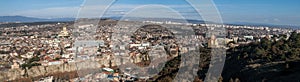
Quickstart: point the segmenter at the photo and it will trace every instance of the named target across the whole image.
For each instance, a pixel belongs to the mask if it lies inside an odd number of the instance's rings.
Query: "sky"
[[[273,24],[284,25],[300,25],[300,8],[300,0],[213,0],[224,23],[241,23],[245,22],[250,23]],[[80,8],[84,7],[87,8],[85,16],[88,17],[98,17],[98,13],[93,13],[95,12],[103,10],[104,4],[102,4],[101,0],[89,0],[96,2],[88,3],[84,4],[85,0],[0,0],[0,16],[13,16],[18,15],[31,17],[46,18],[56,18],[69,17],[76,18],[79,14]],[[116,16],[121,17],[127,14],[136,10],[140,12],[145,12],[138,15],[144,15],[144,13],[153,9],[152,13],[155,15],[163,14],[167,13],[167,15],[160,15],[163,16],[167,16],[172,15],[169,13],[177,12],[185,18],[188,19],[196,19],[201,20],[202,18],[189,3],[184,0],[117,0],[109,6],[106,10],[104,16],[108,17],[112,17]],[[146,7],[150,7],[154,5],[161,5],[164,8],[160,8],[157,6],[154,8],[140,8],[146,5]],[[203,8],[211,6],[211,5],[208,6],[204,4]],[[209,14],[215,12],[206,12]],[[175,15],[172,17],[176,17]],[[162,12],[167,11],[169,12]]]

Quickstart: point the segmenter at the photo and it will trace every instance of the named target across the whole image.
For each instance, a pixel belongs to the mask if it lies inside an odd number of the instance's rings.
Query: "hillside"
[[[247,45],[243,45],[238,47],[227,50],[226,60],[224,68],[222,73],[222,77],[220,78],[220,82],[265,82],[263,81],[272,82],[284,82],[289,81],[296,82],[300,81],[300,41],[300,34],[293,32],[289,40],[283,40],[275,41],[271,39],[264,39],[260,42],[255,42]],[[156,81],[163,82],[171,81],[176,75],[178,70],[178,66],[180,63],[180,58],[175,58],[167,63],[166,66],[163,70],[165,71],[160,72],[158,76],[152,79]],[[210,60],[210,49],[205,48],[201,48],[200,51],[201,51],[200,64],[198,72],[198,77],[194,79],[197,82],[202,80],[205,78]]]

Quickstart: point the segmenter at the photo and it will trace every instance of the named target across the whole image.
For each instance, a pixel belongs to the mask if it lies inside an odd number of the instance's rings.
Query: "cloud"
[[[45,18],[51,18],[70,17],[77,17],[79,13],[80,18],[86,18],[99,17],[99,16],[102,12],[106,12],[104,14],[105,17],[122,16],[123,16],[133,9],[140,7],[144,7],[147,6],[147,8],[141,9],[138,10],[135,15],[131,15],[134,16],[141,17],[147,15],[153,17],[164,17],[162,18],[170,17],[175,18],[179,16],[175,15],[171,13],[174,13],[173,9],[176,12],[178,12],[184,17],[190,19],[199,19],[202,17],[198,16],[198,14],[191,6],[187,5],[169,5],[159,6],[163,8],[161,8],[157,5],[153,7],[150,6],[152,5],[139,5],[119,4],[115,4],[110,7],[107,8],[107,6],[103,4],[102,5],[98,5],[92,4],[94,5],[83,5],[80,7],[57,7],[41,9],[33,10],[29,10],[17,12],[13,13],[13,15],[18,15],[34,17]]]
[[[11,14],[16,15],[18,15],[34,17],[47,18],[67,17],[76,17],[78,13],[83,17],[98,17],[101,12],[106,11],[106,14],[123,14],[131,9],[135,8],[136,7],[140,5],[119,5],[113,6],[107,9],[104,9],[107,7],[104,5],[85,5],[87,6],[75,7],[58,7],[48,8],[33,10],[26,10],[13,13]]]
[[[280,22],[280,19],[276,18],[274,18],[273,21],[276,22]]]
[[[281,22],[281,20],[277,18],[272,18],[274,19],[264,19],[264,22],[271,23],[276,23]]]
[[[144,5],[146,6],[141,6],[134,9],[127,13],[125,16],[130,17],[136,17],[151,18],[181,18],[178,12],[175,11],[169,7],[160,5]]]
[[[16,12],[12,14],[17,15],[28,16],[33,17],[48,18],[53,18],[68,17],[75,17],[77,14],[77,10],[78,12],[79,7],[57,7],[53,8],[48,8],[35,10],[31,10]]]

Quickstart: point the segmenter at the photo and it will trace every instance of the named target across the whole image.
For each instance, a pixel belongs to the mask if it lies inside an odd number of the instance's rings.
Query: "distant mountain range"
[[[281,25],[271,24],[257,23],[242,22],[235,22],[233,23],[226,23],[224,24],[233,25],[240,25],[251,26],[255,26],[270,27],[285,28],[296,29],[300,29],[300,26],[294,25]]]
[[[55,18],[51,19],[37,18],[32,17],[18,16],[0,16],[0,22],[11,22],[9,23],[17,22],[43,22],[58,21],[73,21],[76,19],[74,18]]]
[[[11,23],[20,22],[24,23],[37,22],[58,22],[56,21],[64,22],[69,21],[73,21],[77,18],[54,18],[50,19],[40,18],[29,17],[23,16],[0,16],[0,23],[3,22]],[[201,20],[197,20],[187,19],[183,21],[182,19],[163,18],[141,18],[131,17],[128,19],[133,20],[142,20],[159,21],[167,21],[180,22],[184,22],[200,24],[207,23],[212,23],[214,22],[209,22]],[[259,26],[274,27],[285,28],[300,29],[300,26],[296,26],[282,25],[265,24],[257,23],[240,22],[237,22],[233,23],[225,23],[223,24],[232,25],[240,25],[255,26]],[[119,20],[123,17],[104,17],[107,18],[115,20]]]
[[[197,24],[210,23],[214,23],[212,22],[206,22],[202,20],[198,20],[188,19],[181,19],[167,18],[146,18],[132,17],[127,17],[122,19],[122,17],[107,17],[107,18],[115,20],[122,20],[120,19],[124,20],[129,19],[127,20],[138,21],[158,21],[162,22],[169,21],[175,22],[179,22],[183,23],[181,22],[193,23]]]
[[[0,22],[5,22],[9,23],[20,22],[24,23],[33,22],[43,22],[58,21],[73,21],[77,18],[54,18],[50,19],[40,18],[31,17],[21,16],[0,16]],[[199,23],[197,24],[204,23],[204,21],[200,20],[188,20],[190,19],[186,20],[180,19],[164,18],[143,18],[131,17],[128,19],[133,20],[141,20],[156,21],[165,21],[180,22]],[[106,18],[115,20],[119,20],[122,18],[120,17],[104,17]],[[205,22],[208,23],[210,22]]]
[[[198,20],[192,19],[180,19],[164,18],[140,18],[132,17],[128,17],[128,19],[133,20],[142,20],[157,21],[165,21],[180,22],[186,22],[190,23],[199,24],[210,23],[217,24],[217,23],[209,21]],[[222,24],[230,25],[245,26],[256,26],[271,27],[286,28],[296,29],[300,29],[300,26],[284,25],[267,24],[260,23],[256,23],[242,22],[236,22],[232,23],[226,22]],[[107,17],[114,20],[118,20],[122,19],[122,17]]]

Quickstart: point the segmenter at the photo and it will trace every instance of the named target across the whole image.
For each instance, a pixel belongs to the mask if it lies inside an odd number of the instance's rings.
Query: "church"
[[[70,37],[69,33],[66,27],[64,26],[62,31],[58,34],[58,37]]]

